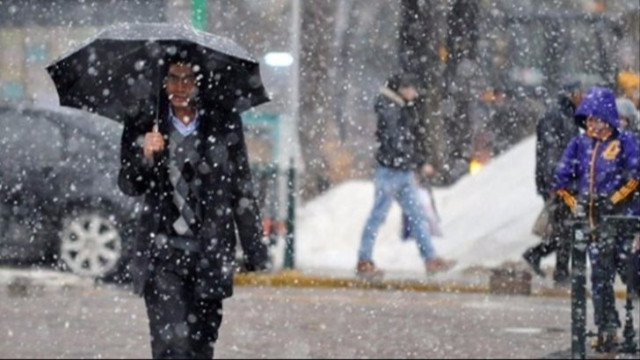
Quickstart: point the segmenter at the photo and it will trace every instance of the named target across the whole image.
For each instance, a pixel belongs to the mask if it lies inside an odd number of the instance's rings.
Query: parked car
[[[117,186],[120,140],[122,125],[108,119],[77,110],[62,108],[52,109],[23,104],[0,106],[0,252],[0,261],[21,264],[41,263],[52,264],[80,275],[96,278],[126,277],[126,266],[130,258],[132,233],[139,206],[138,199],[128,197],[121,193]]]

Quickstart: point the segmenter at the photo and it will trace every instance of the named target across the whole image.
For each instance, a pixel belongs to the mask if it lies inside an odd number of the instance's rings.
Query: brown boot
[[[379,280],[383,278],[384,272],[375,266],[375,264],[371,261],[358,261],[356,271],[357,276],[366,280]]]
[[[443,272],[447,271],[458,263],[454,260],[446,260],[439,257],[435,257],[426,261],[425,264],[426,270],[428,274],[431,274],[439,272]]]
[[[605,353],[610,352],[614,349],[618,347],[620,343],[620,340],[617,333],[612,334],[608,334],[606,335],[600,334],[595,338],[591,339],[590,346],[598,352]]]

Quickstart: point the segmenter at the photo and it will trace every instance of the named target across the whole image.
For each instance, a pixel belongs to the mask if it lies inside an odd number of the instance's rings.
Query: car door
[[[0,168],[0,202],[3,208],[2,215],[3,221],[2,242],[12,248],[12,256],[21,257],[42,256],[49,243],[42,244],[44,235],[55,236],[55,231],[50,231],[56,215],[56,204],[60,202],[61,191],[56,172],[60,166],[62,139],[60,128],[48,120],[45,113],[24,109],[0,108],[0,153],[2,157]],[[31,253],[32,248],[38,249],[37,254]]]
[[[63,131],[64,145],[63,158],[66,166],[64,175],[73,187],[75,192],[74,197],[90,198],[106,196],[116,190],[115,183],[119,169],[119,150],[120,134],[104,124],[97,123],[90,121],[96,119],[78,119],[68,116],[65,120],[66,127]],[[112,120],[98,119],[105,122]]]

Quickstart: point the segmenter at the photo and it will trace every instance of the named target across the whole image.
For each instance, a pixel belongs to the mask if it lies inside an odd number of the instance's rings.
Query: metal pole
[[[291,147],[289,168],[287,171],[287,209],[286,226],[285,249],[283,264],[283,268],[288,269],[293,269],[295,265],[295,203],[296,180],[295,159],[299,150],[298,145],[298,128],[297,128],[299,113],[299,75],[300,67],[299,65],[301,13],[301,4],[300,0],[291,0],[291,27],[290,31],[291,37],[291,53],[294,60],[291,68],[290,101],[290,109],[291,113],[290,126],[290,140]]]
[[[290,94],[289,98],[291,115],[290,123],[290,156],[295,160],[300,152],[299,136],[298,129],[300,105],[299,83],[300,81],[300,65],[301,9],[302,5],[300,0],[291,0],[291,27],[290,31],[291,37],[290,52],[293,58],[293,62],[291,67]]]
[[[295,136],[294,138],[297,139],[297,127],[299,112],[299,83],[300,61],[300,49],[301,5],[300,0],[292,0],[291,4],[292,8],[291,31],[291,53],[294,60],[291,69],[292,73],[291,80],[291,91],[290,95],[293,129]]]
[[[286,226],[287,233],[285,240],[285,249],[283,265],[284,269],[293,269],[295,266],[295,212],[295,171],[293,157],[290,161],[290,166],[287,172],[287,186],[288,200]]]
[[[573,359],[585,359],[586,357],[586,292],[586,250],[588,243],[588,236],[584,230],[584,223],[577,221],[573,226],[572,252],[571,259],[571,272],[572,282],[571,301],[572,337],[571,350]]]
[[[192,0],[191,11],[192,23],[193,27],[199,30],[206,31],[207,23],[207,0]]]

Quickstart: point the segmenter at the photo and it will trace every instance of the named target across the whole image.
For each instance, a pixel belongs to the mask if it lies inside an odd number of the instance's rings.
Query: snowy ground
[[[542,206],[542,200],[536,195],[534,177],[535,149],[535,137],[530,137],[519,144],[510,151],[494,159],[478,175],[468,175],[449,188],[435,189],[435,195],[444,231],[444,238],[434,238],[434,246],[440,255],[459,260],[458,271],[473,266],[489,267],[499,265],[507,261],[519,261],[522,253],[527,247],[537,242],[538,238],[531,234],[531,227]],[[320,269],[330,271],[353,271],[362,229],[373,203],[373,183],[369,181],[350,181],[342,184],[301,207],[297,215],[296,252],[296,266],[301,269]],[[374,251],[374,261],[387,271],[407,273],[424,274],[424,268],[414,241],[403,242],[400,238],[400,208],[394,203],[385,224],[381,227]],[[543,261],[543,266],[554,264],[552,256]],[[281,261],[281,250],[276,249],[276,261]]]

